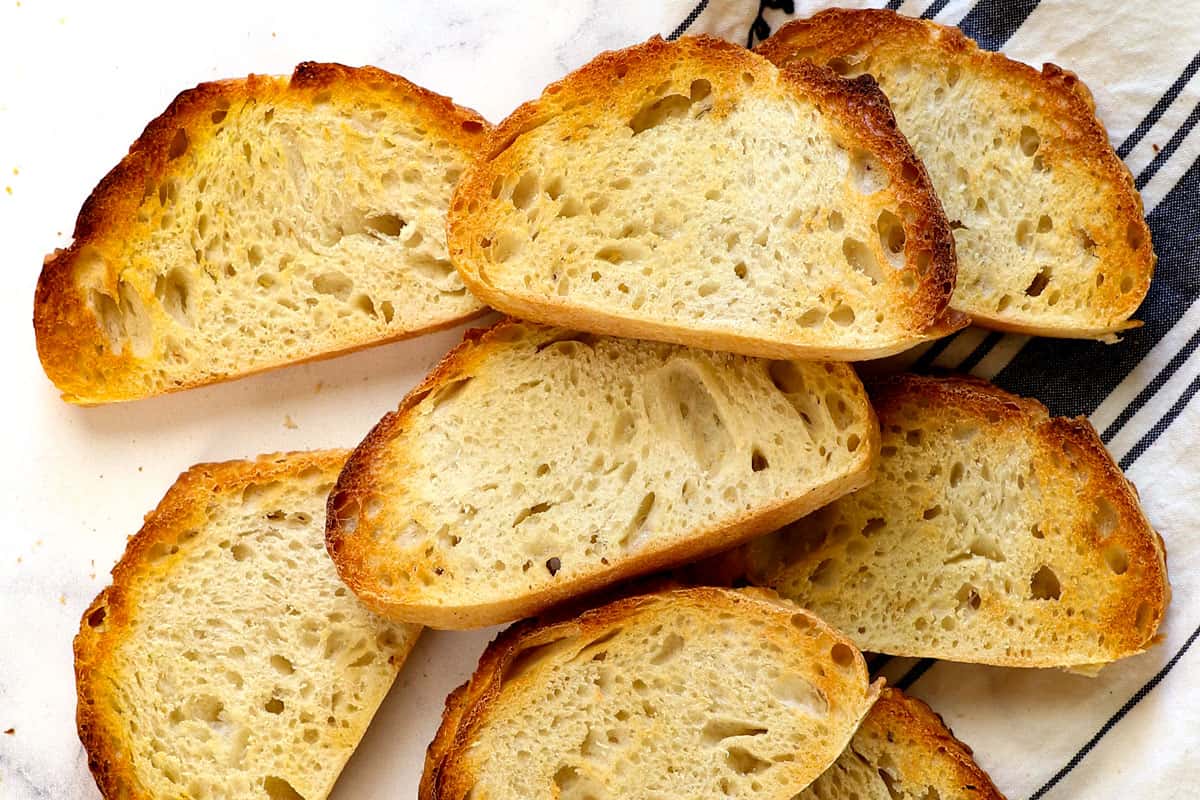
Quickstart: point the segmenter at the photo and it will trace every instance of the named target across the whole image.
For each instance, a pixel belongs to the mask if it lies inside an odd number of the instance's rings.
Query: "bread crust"
[[[957,274],[953,236],[929,177],[897,127],[886,97],[872,79],[843,80],[831,70],[805,63],[780,71],[750,51],[718,38],[702,35],[667,42],[658,37],[625,49],[603,53],[581,68],[547,87],[538,99],[523,104],[490,133],[481,158],[465,172],[455,191],[448,220],[448,244],[452,260],[470,291],[490,305],[516,317],[603,334],[655,340],[776,359],[858,360],[890,355],[965,327],[970,320],[948,306]],[[497,158],[520,145],[521,137],[577,105],[603,102],[605,107],[630,105],[636,98],[613,95],[613,87],[628,75],[657,75],[663,62],[685,58],[727,73],[731,94],[743,87],[733,85],[743,73],[766,85],[776,81],[782,92],[817,104],[850,140],[868,143],[868,148],[886,166],[899,202],[914,211],[904,222],[907,253],[928,252],[930,260],[908,309],[907,336],[862,347],[810,344],[746,335],[731,327],[691,328],[647,315],[590,308],[535,293],[510,292],[493,284],[487,277],[488,258],[478,241],[485,233]],[[716,116],[730,113],[718,103],[709,113]]]
[[[952,789],[957,793],[943,796],[976,800],[1006,800],[985,772],[975,761],[971,748],[957,739],[941,717],[924,702],[897,689],[888,687],[883,689],[879,699],[864,720],[859,734],[869,734],[878,740],[895,745],[897,752],[893,755],[901,774],[915,773],[941,782],[943,787]],[[900,745],[900,739],[909,740]]]
[[[151,557],[156,546],[173,543],[186,531],[201,527],[207,518],[205,506],[211,494],[237,487],[285,479],[313,469],[330,473],[346,460],[348,450],[326,450],[263,455],[254,460],[197,464],[181,474],[154,510],[147,514],[141,530],[128,541],[124,554],[112,570],[112,583],[95,598],[83,614],[73,645],[77,696],[77,728],[91,771],[103,797],[125,800],[153,800],[138,781],[126,752],[129,746],[122,723],[105,699],[114,689],[107,663],[126,638],[132,616],[138,609],[140,584],[145,575],[170,571],[170,560]],[[398,673],[404,658],[390,661],[394,673]],[[408,639],[408,648],[416,643],[416,635]]]
[[[1142,324],[1129,320],[1148,292],[1157,258],[1153,248],[1141,198],[1128,167],[1116,156],[1105,128],[1096,116],[1093,95],[1075,73],[1048,62],[1039,70],[998,53],[984,50],[958,29],[884,9],[826,9],[807,19],[790,21],[754,50],[782,67],[809,61],[821,64],[849,55],[862,55],[886,48],[906,53],[934,50],[940,62],[953,62],[972,73],[983,74],[996,81],[1027,89],[1042,100],[1042,112],[1052,119],[1057,136],[1038,150],[1050,164],[1067,154],[1084,162],[1098,184],[1113,188],[1112,229],[1122,231],[1121,242],[1136,239],[1139,245],[1106,248],[1106,260],[1118,273],[1134,275],[1134,289],[1123,294],[1113,280],[1098,288],[1093,307],[1097,324],[1070,327],[1015,319],[1011,314],[971,312],[974,323],[982,327],[1009,332],[1069,338],[1101,338]]]
[[[935,419],[948,411],[978,420],[980,427],[1003,424],[1032,444],[1034,471],[1044,483],[1072,479],[1073,474],[1088,475],[1078,494],[1083,498],[1103,497],[1112,505],[1117,521],[1106,535],[1087,513],[1077,513],[1073,529],[1060,532],[1082,553],[1100,553],[1107,547],[1118,544],[1129,561],[1121,574],[1122,588],[1108,594],[1096,610],[1095,628],[1103,633],[1104,660],[1084,660],[1050,652],[995,654],[946,653],[921,646],[919,635],[906,646],[887,647],[888,655],[929,657],[1000,666],[1060,668],[1092,675],[1106,663],[1141,652],[1161,639],[1157,634],[1171,596],[1163,539],[1153,530],[1138,502],[1136,491],[1106,450],[1094,428],[1085,418],[1054,418],[1039,401],[1013,395],[982,380],[968,376],[934,377],[903,374],[872,380],[866,384],[882,426],[907,418],[903,413],[915,405]],[[688,583],[776,585],[780,575],[789,569],[779,551],[751,553],[752,544],[678,573]],[[823,549],[805,552],[797,563],[808,564],[825,557]],[[994,616],[995,630],[1003,630],[1006,611],[983,609]],[[1038,625],[1063,625],[1050,616],[1036,620]]]
[[[463,755],[469,751],[473,735],[497,713],[506,668],[524,651],[568,637],[596,638],[649,606],[677,602],[738,610],[739,605],[751,606],[759,613],[804,616],[813,625],[825,630],[840,642],[850,645],[850,641],[811,613],[780,599],[772,592],[757,589],[729,590],[704,587],[695,587],[622,598],[601,607],[586,611],[575,618],[547,623],[536,619],[528,619],[511,626],[489,644],[471,678],[448,696],[441,725],[428,749],[418,795],[419,800],[462,800],[474,782],[472,776],[463,774]],[[867,687],[867,708],[871,707],[880,695],[882,684],[880,680]],[[863,684],[870,682],[865,662],[857,650],[852,647]]]
[[[85,293],[76,280],[76,271],[91,253],[106,253],[143,234],[136,215],[150,185],[172,174],[172,145],[178,130],[187,129],[190,147],[203,146],[212,136],[209,116],[233,106],[252,101],[309,104],[317,93],[329,91],[346,98],[381,93],[409,105],[407,111],[467,153],[476,151],[490,125],[477,113],[391,73],[371,66],[356,68],[333,63],[302,62],[290,77],[257,75],[205,83],[180,93],[161,115],[150,122],[122,159],[98,184],[80,208],[70,246],[47,255],[35,290],[33,320],[36,343],[43,369],[69,403],[88,405],[138,399],[243,377],[287,365],[330,358],[375,345],[449,328],[488,312],[484,308],[419,329],[402,331],[388,337],[346,342],[344,347],[298,359],[284,359],[235,373],[202,375],[174,386],[148,390],[141,377],[147,360],[134,356],[126,346],[119,355],[109,349],[102,326],[86,302]],[[126,265],[110,258],[101,283],[108,297],[117,298],[119,277]]]
[[[454,382],[496,343],[527,323],[507,318],[486,329],[469,329],[462,340],[404,399],[397,410],[386,414],[350,455],[327,502],[326,546],[341,578],[367,607],[390,619],[444,629],[472,629],[524,617],[622,580],[664,569],[724,550],[752,537],[767,533],[867,483],[878,453],[879,437],[874,411],[864,398],[852,414],[868,419],[867,434],[860,448],[864,455],[857,469],[808,493],[745,514],[717,528],[698,532],[687,541],[618,561],[574,580],[557,582],[535,591],[500,602],[447,606],[419,593],[419,588],[383,587],[369,565],[378,556],[371,551],[372,537],[362,533],[371,521],[357,516],[357,509],[365,507],[377,490],[381,470],[404,471],[403,455],[394,461],[387,457],[389,444],[402,433],[416,406],[437,388]],[[852,378],[854,374],[847,364],[832,364],[828,367]],[[346,530],[346,517],[356,516],[354,530]]]

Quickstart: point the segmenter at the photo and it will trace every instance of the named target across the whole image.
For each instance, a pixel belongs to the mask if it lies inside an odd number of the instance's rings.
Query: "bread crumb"
[[[15,728],[10,727],[3,732],[7,735],[15,735]],[[18,1],[17,5],[20,6],[20,4]]]
[[[58,601],[60,605],[66,605],[66,599],[65,594],[60,594],[59,600]]]
[[[12,173],[15,177],[19,175],[19,170],[16,166],[12,168]]]
[[[11,186],[7,186],[6,185],[5,190],[7,194],[12,195],[13,193],[13,189]]]
[[[283,423],[284,427],[290,429],[296,429],[300,426],[288,415],[285,415]]]

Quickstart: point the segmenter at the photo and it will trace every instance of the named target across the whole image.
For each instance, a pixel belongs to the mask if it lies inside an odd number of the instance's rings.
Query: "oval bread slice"
[[[666,344],[598,336],[510,321],[469,334],[399,406],[376,426],[350,458],[329,501],[327,544],[342,578],[368,606],[391,618],[443,628],[479,627],[518,618],[613,582],[716,552],[793,520],[864,483],[877,450],[877,427],[860,382],[848,365],[756,359]]]
[[[878,695],[879,687],[870,685],[865,662],[845,637],[809,613],[765,593],[701,588],[624,599],[558,624],[519,624],[491,643],[470,681],[449,697],[441,728],[429,749],[419,796],[420,800],[502,800],[616,798],[639,800],[668,797],[720,797],[788,800],[814,780],[838,757]]]
[[[513,113],[490,135],[484,157],[465,173],[452,202],[449,220],[450,256],[473,293],[513,316],[600,333],[651,339],[772,358],[862,359],[894,353],[966,323],[945,309],[956,279],[952,235],[925,171],[896,127],[886,99],[869,77],[851,82],[805,62],[785,72],[738,46],[710,37],[686,37],[674,43],[655,39],[626,50],[604,53]]]
[[[1060,337],[1102,337],[1138,324],[1128,321],[1147,293],[1156,259],[1140,198],[1128,169],[1114,152],[1087,88],[1074,74],[1048,63],[1040,71],[996,53],[984,51],[956,29],[882,10],[831,9],[784,26],[756,49],[781,67],[803,60],[831,66],[846,76],[871,74],[887,94],[901,131],[924,162],[954,230],[958,260],[958,284],[951,304],[983,327]]]
[[[37,286],[33,315],[38,351],[45,371],[69,402],[93,404],[157,395],[448,327],[483,313],[483,305],[468,293],[449,261],[445,246],[445,216],[452,188],[490,128],[479,115],[383,70],[304,62],[288,77],[259,76],[204,84],[183,93],[153,122],[84,203],[71,246],[48,257]]]
[[[885,688],[844,752],[834,764],[795,800],[1005,800],[986,773],[975,761],[971,749],[956,739],[940,717],[927,704],[896,689]]]
[[[340,583],[323,547],[324,500],[347,454],[344,450],[264,456],[255,461],[197,465],[181,476],[130,542],[107,587],[84,613],[75,645],[79,733],[100,792],[112,800],[188,797],[322,800],[327,797],[417,638],[420,627],[391,624],[366,610]]]
[[[1170,596],[1163,544],[1144,516],[1135,493],[1086,419],[1051,418],[1041,403],[1012,395],[976,379],[905,376],[874,383],[870,391],[881,424],[881,455],[871,484],[772,535],[750,543],[727,564],[754,584],[771,587],[845,630],[863,650],[1019,667],[1061,667],[1087,672],[1153,644]]]

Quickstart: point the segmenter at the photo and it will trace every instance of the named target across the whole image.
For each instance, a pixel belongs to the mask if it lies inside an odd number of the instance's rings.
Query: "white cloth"
[[[0,228],[10,285],[0,296],[0,331],[8,386],[3,395],[0,529],[0,732],[0,798],[97,798],[75,731],[70,642],[82,610],[103,585],[126,540],[177,473],[195,461],[242,457],[269,450],[352,445],[458,337],[457,331],[166,398],[109,408],[77,409],[61,403],[39,369],[28,318],[40,258],[68,240],[75,213],[89,190],[177,91],[200,81],[252,72],[284,72],[305,59],[377,64],[470,105],[494,120],[600,50],[624,46],[657,34],[711,32],[745,44],[756,18],[772,30],[792,15],[789,1],[721,0],[523,2],[452,0],[436,3],[344,0],[336,5],[218,0],[201,5],[25,1],[0,7],[0,188]],[[883,671],[891,680],[914,679],[910,689],[942,714],[1010,798],[1182,798],[1200,795],[1200,646],[1188,650],[1200,626],[1200,473],[1197,452],[1200,320],[1200,135],[1192,127],[1200,113],[1200,3],[1167,1],[905,2],[900,11],[962,26],[979,39],[1033,65],[1049,60],[1076,71],[1092,90],[1111,137],[1140,181],[1160,260],[1152,294],[1139,316],[1148,324],[1113,347],[993,336],[972,329],[924,355],[921,364],[966,368],[1047,402],[1056,413],[1089,414],[1140,489],[1149,516],[1166,541],[1174,593],[1160,645],[1088,679],[1050,671],[1023,671],[940,663],[914,674],[912,661],[889,661]],[[489,632],[426,635],[335,791],[335,798],[411,797],[447,691],[470,674]],[[809,14],[822,4],[796,3],[795,14]]]

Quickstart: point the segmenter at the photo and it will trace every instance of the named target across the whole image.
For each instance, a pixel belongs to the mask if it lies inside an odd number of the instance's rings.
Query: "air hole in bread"
[[[1030,582],[1030,590],[1032,599],[1039,600],[1059,600],[1061,595],[1061,585],[1057,575],[1048,565],[1042,565],[1032,576]]]
[[[1126,231],[1126,240],[1129,247],[1133,250],[1139,250],[1145,242],[1145,238],[1143,226],[1140,221],[1132,221],[1128,223]]]
[[[1037,131],[1033,128],[1029,126],[1023,126],[1020,131],[1019,137],[1020,149],[1027,157],[1033,157],[1037,152],[1040,146],[1040,137]]]
[[[274,776],[269,776],[264,779],[263,785],[269,800],[306,800],[303,796],[293,788],[290,783],[282,778]]]
[[[969,612],[980,609],[981,604],[981,597],[976,587],[968,583],[964,583],[955,594],[958,603],[957,610],[961,612]]]
[[[829,213],[827,220],[827,225],[830,231],[835,232],[840,232],[844,226],[844,220],[843,215],[839,212],[834,210]]]
[[[753,737],[768,734],[768,729],[757,724],[736,720],[718,718],[708,721],[702,729],[701,734],[703,743],[710,745],[718,743],[726,739],[741,737]]]
[[[617,244],[607,246],[596,252],[595,258],[611,264],[618,264],[628,261],[634,261],[643,258],[646,254],[646,249],[642,244],[632,241],[624,241]]]
[[[797,321],[800,326],[807,328],[813,328],[820,327],[826,319],[826,315],[823,309],[814,307],[807,310],[799,317]]]
[[[168,160],[174,160],[185,154],[188,150],[189,142],[188,136],[185,129],[179,128],[172,140],[168,153]]]
[[[1153,609],[1151,604],[1147,601],[1142,601],[1138,606],[1135,613],[1135,625],[1138,630],[1143,631],[1147,631],[1152,621]]]
[[[831,588],[836,584],[837,578],[837,565],[835,561],[829,557],[819,562],[815,569],[809,574],[809,582],[821,588]]]
[[[512,524],[514,528],[526,521],[528,518],[544,513],[554,506],[554,503],[546,502],[541,502],[522,509],[516,516]]]
[[[1115,530],[1119,520],[1116,508],[1107,498],[1101,497],[1095,499],[1095,507],[1092,514],[1092,524],[1099,538],[1105,538],[1111,535]]]
[[[1107,565],[1112,572],[1117,575],[1122,575],[1128,570],[1129,564],[1128,552],[1121,546],[1114,543],[1106,546],[1103,551],[1104,558]]]
[[[1121,293],[1125,294],[1129,292],[1133,289],[1134,283],[1133,277],[1128,274],[1124,274],[1121,279],[1119,288]]]
[[[282,655],[275,654],[270,657],[270,664],[280,675],[291,675],[294,671],[294,667],[291,661]]]
[[[1053,228],[1053,221],[1051,217],[1047,215],[1041,215],[1038,220],[1037,231],[1038,233],[1042,234],[1050,232]]]
[[[1026,295],[1032,297],[1036,297],[1040,296],[1050,281],[1051,275],[1051,270],[1049,266],[1045,266],[1039,271],[1025,290]]]
[[[665,637],[661,646],[655,655],[651,658],[651,663],[655,665],[661,665],[671,660],[677,656],[682,649],[685,643],[684,637],[672,632]]]
[[[630,548],[636,548],[648,535],[647,524],[656,502],[656,495],[653,491],[644,495],[632,518],[626,527],[619,542],[620,546]]]
[[[1028,220],[1021,220],[1016,227],[1015,240],[1019,247],[1026,248],[1031,244],[1033,227],[1032,223]]]
[[[734,268],[734,273],[736,277],[742,280],[745,280],[747,276],[747,265],[743,262],[738,262]]]
[[[894,267],[898,268],[904,266],[906,236],[902,222],[899,217],[887,209],[881,211],[877,219],[876,226],[882,251]]]
[[[1092,238],[1088,232],[1080,228],[1076,228],[1075,234],[1080,246],[1088,256],[1096,257],[1096,241]]]
[[[850,177],[855,188],[864,195],[871,195],[887,187],[890,182],[890,177],[883,165],[874,155],[868,151],[856,148],[850,153]]]
[[[393,237],[399,236],[406,225],[406,221],[394,214],[381,214],[364,217],[363,225],[369,230],[384,236]]]
[[[87,616],[87,623],[90,628],[101,628],[104,624],[107,614],[107,607],[101,606],[91,611]]]
[[[769,467],[769,461],[759,448],[755,447],[752,451],[751,458],[751,467],[753,472],[761,472]]]
[[[852,269],[867,276],[873,285],[879,283],[884,277],[875,255],[866,244],[856,239],[847,237],[842,241],[842,250],[847,263]]]
[[[564,637],[527,648],[514,655],[504,666],[500,674],[500,684],[509,683],[520,679],[559,654],[577,646],[577,636],[562,636]]]
[[[659,126],[673,119],[680,119],[687,116],[693,105],[699,104],[698,112],[702,112],[711,107],[711,85],[707,80],[697,79],[692,82],[689,95],[675,94],[666,95],[645,105],[635,113],[628,123],[635,136]]]
[[[273,697],[264,704],[264,708],[268,713],[275,714],[279,714],[283,712],[285,707],[283,702],[277,698]]]
[[[340,300],[345,301],[354,287],[353,281],[346,275],[340,271],[332,270],[314,277],[312,281],[313,288],[321,294],[334,296]]]
[[[854,323],[856,316],[853,308],[845,303],[840,303],[829,315],[829,319],[837,325],[842,327],[846,327]]]
[[[754,755],[744,748],[735,746],[727,749],[725,761],[728,767],[740,775],[749,775],[763,772],[771,766],[771,762]]]

